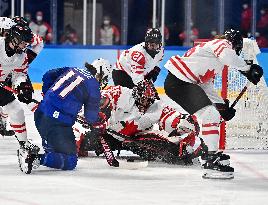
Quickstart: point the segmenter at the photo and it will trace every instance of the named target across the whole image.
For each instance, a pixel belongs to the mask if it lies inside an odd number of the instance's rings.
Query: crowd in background
[[[96,29],[96,45],[133,45],[141,41],[147,28],[152,26],[152,2],[129,1],[129,7],[127,36],[127,43],[123,43],[122,38],[122,24],[120,3],[114,2],[114,11],[111,7],[111,2],[101,0],[98,1],[101,13],[99,18],[97,18]],[[61,7],[65,8],[67,0],[61,0],[62,3],[58,5],[58,9],[62,9],[64,14],[58,14],[57,37],[53,36],[51,21],[51,13],[44,8],[49,8],[49,1],[40,1],[43,7],[38,10],[35,6],[25,8],[24,16],[29,20],[31,29],[36,33],[43,37],[44,41],[48,44],[55,42],[64,45],[71,45],[82,44],[83,37],[82,26],[79,27],[76,22],[65,19],[66,11]],[[230,15],[226,12],[225,27],[233,27],[241,31],[244,37],[254,36],[260,48],[268,47],[268,4],[263,1],[258,1],[256,17],[256,32],[251,34],[253,13],[250,0],[238,0],[232,7],[232,14]],[[177,5],[166,4],[166,12],[171,11],[166,14],[164,29],[164,37],[165,45],[178,46],[187,46],[186,41],[186,35],[184,22],[185,20],[182,12],[176,13],[176,9],[168,7],[181,7],[185,5],[181,2],[172,1]],[[212,39],[219,33],[217,28],[218,14],[215,10],[208,14],[207,19],[200,15],[198,8],[203,2],[199,2],[194,6],[196,7],[190,23],[191,30],[190,37],[191,42],[199,38]],[[161,28],[161,15],[156,16],[156,27]],[[79,7],[81,3],[72,3],[72,5]],[[87,31],[87,38],[90,39],[91,32]],[[141,7],[145,8],[142,10],[136,10]],[[0,11],[4,14],[2,7]],[[29,13],[26,9],[32,10]],[[226,5],[228,5],[228,0],[226,0]],[[211,15],[214,11],[215,16]],[[214,9],[208,8],[210,11]],[[69,0],[69,3],[73,1]]]

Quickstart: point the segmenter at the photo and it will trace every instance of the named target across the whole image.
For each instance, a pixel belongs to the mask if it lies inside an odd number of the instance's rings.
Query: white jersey
[[[132,96],[132,90],[125,87],[119,86],[111,86],[107,89],[101,91],[102,96],[107,98],[111,101],[109,105],[112,111],[111,116],[108,121],[108,128],[112,129],[120,133],[125,135],[132,136],[138,133],[146,130],[152,128],[153,125],[157,123],[160,127],[160,129],[167,131],[169,133],[177,128],[177,124],[180,122],[180,118],[182,114],[169,107],[165,105],[160,101],[156,100],[154,104],[150,106],[148,110],[144,113],[141,113],[136,105],[134,100]]]
[[[27,57],[25,53],[19,54],[14,54],[13,56],[9,57],[7,55],[5,49],[5,39],[4,37],[0,37],[0,80],[1,82],[5,81],[6,78],[9,73],[12,73],[12,78],[13,84],[16,88],[21,82],[25,82],[27,78],[26,73],[27,73],[24,69],[22,73],[22,70],[19,68],[25,66],[28,64]]]
[[[127,50],[126,50],[122,53],[117,61],[115,69],[124,71],[131,77],[134,84],[136,84],[142,80],[144,80],[144,76],[154,69],[155,66],[159,66],[159,64],[162,60],[164,55],[164,50],[165,49],[161,48],[160,52],[156,54],[154,58],[151,57],[146,51],[144,47],[145,47],[145,42],[138,44]]]
[[[177,55],[176,56],[172,56],[164,66],[174,75],[181,80],[191,83],[195,84],[199,84],[201,88],[205,91],[210,100],[214,103],[223,103],[222,98],[218,96],[218,95],[214,89],[214,84],[213,82],[215,75],[221,73],[225,66],[229,66],[242,71],[246,71],[250,69],[250,67],[241,57],[237,56],[236,52],[232,48],[232,46],[230,42],[224,39],[216,39],[211,41],[205,42],[190,49],[181,57]]]
[[[230,42],[224,39],[216,39],[211,41],[203,43],[192,48],[185,53],[182,57],[178,56],[172,56],[165,66],[170,72],[178,78],[184,81],[196,84],[200,84],[205,83],[209,81],[214,78],[216,74],[221,73],[225,65],[235,68],[242,71],[246,71],[250,69],[250,67],[241,57],[237,56],[235,52],[232,48],[232,46]]]

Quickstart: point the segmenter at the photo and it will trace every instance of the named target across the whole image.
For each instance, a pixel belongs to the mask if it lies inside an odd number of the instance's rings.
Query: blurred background
[[[45,38],[47,44],[110,45],[133,45],[143,41],[145,32],[147,28],[153,26],[162,28],[163,23],[164,39],[166,45],[177,46],[192,46],[191,41],[197,38],[210,38],[230,27],[242,30],[244,36],[252,35],[256,38],[260,47],[268,47],[268,0],[178,0],[73,0],[0,0],[0,16],[25,16],[34,24],[46,24],[48,28]]]
[[[144,41],[145,30],[149,27],[157,27],[161,29],[166,52],[162,65],[166,62],[171,55],[182,54],[192,45],[195,39],[212,39],[215,35],[223,33],[226,29],[231,28],[237,29],[241,31],[245,37],[253,36],[256,40],[260,48],[268,48],[268,0],[0,0],[0,16],[23,16],[29,20],[31,29],[36,33],[42,36],[45,41],[45,48],[37,58],[30,66],[35,68],[30,71],[31,76],[35,82],[41,81],[41,76],[46,70],[54,67],[67,66],[79,66],[83,65],[84,61],[90,61],[100,57],[106,58],[114,64],[121,51],[134,45]],[[263,54],[258,57],[261,62],[263,67],[268,67],[268,53],[266,49],[262,49]],[[161,75],[158,83],[161,85]]]

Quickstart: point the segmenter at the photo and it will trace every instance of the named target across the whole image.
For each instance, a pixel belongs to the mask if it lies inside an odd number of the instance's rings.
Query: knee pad
[[[71,154],[72,155],[67,155],[62,153],[48,152],[49,153],[45,153],[41,159],[40,164],[41,164],[48,167],[53,168],[65,170],[72,170],[76,167],[77,163],[77,155]]]
[[[202,120],[202,124],[215,123],[219,124],[220,122],[221,117],[219,112],[218,111],[214,106],[210,105],[208,106],[207,106],[201,109],[194,114],[198,119]]]

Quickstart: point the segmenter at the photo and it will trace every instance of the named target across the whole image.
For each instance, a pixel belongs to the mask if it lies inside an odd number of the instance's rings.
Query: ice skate
[[[20,147],[17,151],[18,160],[20,169],[23,172],[27,174],[30,174],[32,170],[32,169],[36,169],[40,166],[40,162],[38,153],[40,149],[38,146],[34,145],[29,142],[20,142]]]
[[[222,152],[218,152],[218,153],[209,154],[201,157],[202,161],[201,163],[204,170],[204,173],[202,177],[208,179],[230,179],[234,178],[234,168],[230,166],[229,159],[230,159],[229,155],[223,154]]]

